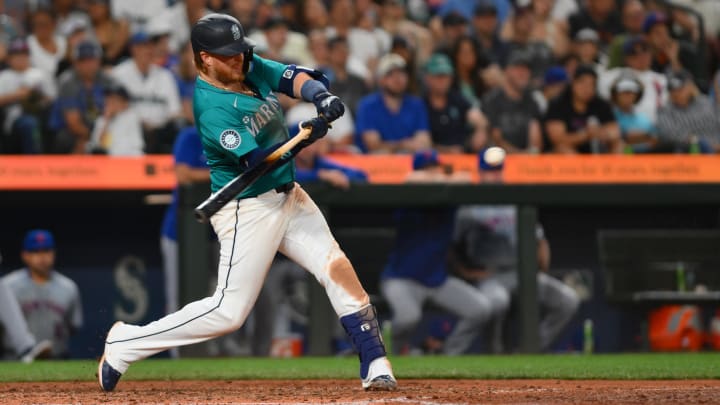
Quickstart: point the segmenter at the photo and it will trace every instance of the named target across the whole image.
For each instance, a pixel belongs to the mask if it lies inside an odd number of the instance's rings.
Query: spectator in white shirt
[[[111,12],[113,19],[120,20],[127,20],[130,24],[130,31],[133,33],[146,30],[146,25],[152,18],[161,14],[168,8],[168,0],[110,0]]]
[[[169,41],[169,46],[172,53],[177,54],[181,51],[183,45],[190,40],[190,28],[198,20],[210,12],[205,6],[207,0],[185,0],[182,2],[178,2],[150,20],[149,24],[153,26],[163,21],[167,22],[172,28]],[[146,32],[150,27],[145,27]]]
[[[45,115],[52,100],[57,94],[55,83],[47,72],[31,66],[28,43],[24,38],[17,38],[9,42],[7,60],[8,68],[0,72],[0,110],[3,116],[2,129],[0,133],[0,148],[3,153],[21,153],[26,154],[41,153],[43,148],[43,141],[41,137],[41,127],[38,117]]]
[[[56,24],[56,17],[52,10],[45,8],[39,8],[31,14],[30,18],[32,33],[28,38],[28,44],[30,51],[31,62],[34,67],[44,70],[52,77],[56,76],[58,64],[65,56],[67,49],[67,41],[63,36],[55,34]]]
[[[127,89],[131,97],[131,106],[141,118],[145,136],[146,148],[146,153],[170,153],[178,129],[175,124],[176,118],[181,117],[181,104],[177,85],[170,70],[153,64],[154,46],[149,36],[143,32],[137,32],[130,39],[130,50],[132,58],[116,66],[112,71],[112,76]]]
[[[94,124],[90,142],[88,146],[88,152],[95,154],[106,154],[116,156],[138,156],[143,154],[144,143],[142,129],[139,117],[129,106],[129,95],[127,91],[122,85],[114,83],[104,89],[104,108],[103,115],[97,118]]]

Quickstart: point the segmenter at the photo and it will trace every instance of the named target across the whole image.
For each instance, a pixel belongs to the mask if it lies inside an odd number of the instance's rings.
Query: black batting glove
[[[327,119],[324,116],[320,117],[320,116],[301,122],[300,125],[301,128],[311,128],[311,132],[309,136],[306,140],[302,141],[301,144],[308,145],[325,136],[327,133],[330,126]]]
[[[316,107],[318,114],[324,116],[330,123],[343,115],[345,111],[345,108],[341,100],[336,96],[326,91],[314,95],[313,102]]]

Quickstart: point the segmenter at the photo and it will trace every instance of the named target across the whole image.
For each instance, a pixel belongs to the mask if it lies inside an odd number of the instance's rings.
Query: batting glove
[[[316,107],[318,114],[324,116],[330,123],[344,114],[345,108],[341,100],[336,96],[326,91],[314,95],[313,102]]]
[[[308,145],[325,136],[327,133],[330,126],[327,119],[324,116],[320,117],[320,116],[301,122],[300,125],[301,128],[311,128],[311,132],[309,137],[304,141],[300,143]]]

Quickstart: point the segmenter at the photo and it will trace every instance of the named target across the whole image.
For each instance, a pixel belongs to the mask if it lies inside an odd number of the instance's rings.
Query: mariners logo
[[[225,149],[232,150],[236,149],[241,143],[241,138],[238,132],[232,129],[227,129],[221,133],[220,138],[220,143]]]
[[[238,41],[241,37],[240,29],[238,25],[232,25],[231,27],[231,31],[233,36],[233,40]]]

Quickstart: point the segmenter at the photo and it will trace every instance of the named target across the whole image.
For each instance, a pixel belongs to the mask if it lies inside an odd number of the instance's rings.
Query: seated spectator
[[[555,58],[559,58],[565,55],[569,50],[569,40],[567,18],[559,18],[554,15],[554,10],[561,1],[553,0],[533,0],[532,3],[535,22],[533,26],[532,38],[545,42],[547,46],[552,49]]]
[[[127,21],[130,25],[130,34],[140,31],[144,31],[148,28],[146,26],[153,17],[160,15],[170,6],[168,0],[110,0],[111,12],[113,19]]]
[[[180,54],[184,51],[185,47],[184,47],[177,53],[173,53],[170,48],[170,36],[172,29],[166,20],[155,20],[149,24],[147,33],[153,45],[153,63],[158,66],[172,70],[174,70],[179,62]]]
[[[54,269],[55,259],[55,242],[52,234],[45,230],[32,230],[26,234],[22,249],[22,259],[26,267],[13,271],[1,279],[13,292],[22,310],[30,330],[36,339],[52,341],[52,358],[68,358],[69,338],[83,326],[83,314],[78,286],[70,279]]]
[[[65,72],[73,66],[73,55],[75,48],[80,42],[87,41],[91,41],[95,42],[94,37],[89,25],[88,25],[82,20],[76,20],[71,24],[67,24],[64,29],[63,34],[67,42],[66,52],[65,53],[57,64],[56,72],[55,76],[60,78],[64,72]]]
[[[514,51],[509,57],[504,71],[505,79],[503,85],[499,88],[493,89],[483,100],[484,109],[489,121],[489,131],[491,140],[494,144],[503,148],[509,153],[539,153],[542,149],[542,138],[538,106],[533,98],[530,87],[530,72],[532,61],[529,56],[522,51]]]
[[[207,0],[186,0],[181,2],[177,2],[161,11],[159,14],[153,16],[148,23],[149,25],[142,30],[147,33],[151,26],[158,24],[172,27],[169,40],[169,48],[171,53],[175,54],[179,54],[183,45],[187,43],[190,39],[190,28],[201,18],[210,12],[205,6]],[[141,31],[133,31],[134,34]]]
[[[350,111],[355,116],[359,100],[369,93],[366,79],[362,77],[363,72],[353,68],[353,63],[349,58],[349,44],[345,37],[338,36],[333,38],[328,41],[329,55],[329,65],[326,74],[329,78],[331,91],[343,100],[346,106],[346,111]]]
[[[330,51],[333,52],[333,38],[339,37],[347,39],[344,42],[347,48],[349,61],[355,61],[365,69],[365,73],[359,72],[348,66],[348,70],[366,79],[372,79],[370,72],[374,71],[383,50],[382,45],[376,38],[372,32],[355,26],[356,16],[355,8],[352,0],[334,0],[330,2],[330,16],[329,25],[326,31],[327,36],[330,40]],[[347,99],[341,97],[346,103]],[[355,62],[351,63],[354,67]]]
[[[91,27],[91,22],[88,14],[84,11],[82,9],[76,0],[52,0],[51,3],[53,12],[56,14],[57,20],[56,31],[60,34],[70,32],[69,26],[82,25],[86,27]]]
[[[258,44],[258,48],[262,48],[264,57],[286,63],[293,63],[308,66],[313,65],[313,60],[308,49],[308,39],[304,34],[290,30],[289,22],[283,18],[279,17],[271,17],[264,24],[261,31],[255,31],[249,37]]]
[[[113,18],[110,12],[110,7],[109,0],[89,0],[87,8],[88,12],[96,38],[103,50],[104,64],[111,65],[117,64],[127,53],[126,49],[130,34],[130,27],[127,20]]]
[[[608,48],[608,64],[607,68],[610,69],[622,66],[624,62],[624,45],[629,38],[643,36],[643,25],[646,14],[646,9],[642,1],[638,0],[627,0],[623,2],[621,14],[623,29],[622,33],[614,36]]]
[[[56,97],[57,93],[55,82],[46,71],[31,66],[28,42],[23,38],[16,38],[9,43],[7,59],[8,68],[0,71],[0,114],[2,118],[0,136],[0,151],[5,154],[36,154],[44,152],[44,144],[42,134],[43,129],[40,119],[45,117],[52,100]]]
[[[385,31],[393,38],[399,36],[403,38],[408,42],[410,47],[415,51],[417,60],[420,64],[424,63],[432,53],[435,46],[431,33],[429,29],[411,20],[406,17],[407,11],[403,0],[379,0],[380,5],[378,16],[379,27]]]
[[[532,87],[538,87],[542,81],[545,72],[554,62],[554,56],[552,50],[544,41],[538,40],[532,37],[535,22],[531,0],[517,0],[514,4],[513,13],[509,21],[509,31],[510,35],[507,39],[508,46],[507,53],[508,57],[514,50],[523,51],[528,54],[533,61],[531,68],[532,76]],[[503,64],[507,63],[506,59]]]
[[[54,151],[58,153],[73,153],[82,154],[86,153],[86,145],[90,138],[93,123],[102,114],[104,103],[103,90],[111,81],[110,77],[100,70],[102,50],[95,41],[82,41],[73,48],[73,68],[63,73],[59,80],[59,95],[52,109],[50,120],[50,128],[55,132]]]
[[[671,35],[667,17],[663,13],[654,12],[647,15],[643,24],[643,32],[652,52],[652,69],[659,73],[663,73],[670,69],[673,70],[686,70],[691,73],[694,77],[699,77],[699,74],[702,70],[703,63],[698,60],[698,56],[694,46],[688,42],[674,39]]]
[[[495,353],[512,352],[513,347],[507,347],[508,337],[503,335],[505,321],[509,313],[511,300],[518,292],[517,253],[517,214],[514,206],[464,206],[457,210],[451,255],[452,272],[478,288],[481,293],[490,302],[493,316],[486,331],[489,338],[488,345],[491,352]],[[550,267],[550,246],[542,227],[539,223],[536,227],[537,247],[537,297],[541,316],[539,324],[539,345],[542,350],[549,350],[552,344],[576,312],[580,303],[577,293],[561,281],[547,274]],[[479,329],[462,320],[456,326],[454,332],[460,334],[468,334],[471,340],[480,333]]]
[[[458,40],[452,50],[450,55],[455,71],[453,87],[459,91],[462,95],[476,107],[481,108],[480,101],[482,97],[489,88],[490,83],[486,83],[484,79],[485,75],[484,73],[489,64],[484,60],[478,44],[473,37],[465,36]],[[501,78],[495,77],[495,83],[499,83]]]
[[[367,182],[367,174],[361,170],[355,169],[338,164],[325,157],[329,150],[328,141],[324,138],[304,147],[297,155],[294,161],[296,168],[296,180],[300,183],[323,182],[341,189],[346,189],[350,188],[352,183],[362,183]]]
[[[559,153],[597,153],[608,152],[621,153],[623,149],[619,128],[613,114],[611,106],[596,95],[597,74],[592,66],[581,65],[576,70],[569,88],[556,99],[551,102],[546,115],[544,125],[551,145],[550,149]]]
[[[473,107],[458,91],[452,88],[453,67],[448,57],[441,53],[435,53],[424,66],[425,78],[425,91],[424,100],[428,113],[432,141],[438,151],[442,153],[458,153],[479,151],[487,141],[486,127],[487,120],[477,107]]]
[[[132,58],[116,66],[112,71],[113,78],[125,87],[131,96],[131,107],[140,116],[143,126],[146,149],[146,153],[167,153],[171,152],[177,132],[176,120],[181,116],[182,109],[177,84],[171,72],[168,69],[152,64],[154,45],[146,33],[140,32],[133,35],[131,39],[131,52]]]
[[[627,72],[617,78],[611,87],[611,98],[614,108],[615,117],[618,123],[623,141],[628,144],[633,152],[646,152],[651,150],[657,142],[655,127],[648,116],[642,112],[635,108],[642,97],[644,91],[643,86],[639,79],[632,72]]]
[[[567,72],[562,66],[553,66],[546,71],[543,79],[543,83],[540,89],[533,91],[533,97],[538,106],[540,116],[544,116],[547,111],[549,102],[561,94],[566,89],[569,79]]]
[[[411,95],[407,94],[407,76],[405,59],[395,54],[388,54],[381,59],[378,65],[377,74],[380,90],[363,98],[360,102],[358,107],[356,125],[356,143],[361,150],[368,153],[410,153],[428,148],[431,144],[427,112],[421,99]]]
[[[624,61],[624,67],[611,69],[602,73],[599,78],[598,92],[601,97],[609,100],[611,85],[618,77],[629,73],[637,77],[643,85],[642,97],[636,106],[636,110],[649,118],[652,124],[657,120],[657,109],[667,103],[666,76],[651,70],[652,58],[649,46],[642,37],[629,37],[623,47]]]
[[[589,28],[583,28],[577,32],[573,40],[573,48],[572,52],[577,55],[579,64],[594,66],[598,74],[600,74],[605,70],[606,60],[605,62],[606,56],[600,52],[600,38],[597,32]]]
[[[464,36],[469,35],[469,22],[463,15],[458,12],[453,11],[442,17],[441,25],[435,35],[436,51],[440,51],[447,54],[457,40]]]
[[[424,302],[429,301],[458,317],[473,330],[479,330],[492,313],[488,299],[472,286],[449,274],[446,260],[452,239],[454,224],[455,209],[442,207],[421,209],[402,209],[395,212],[394,221],[397,232],[394,246],[381,276],[381,291],[392,312],[392,350],[397,354],[412,353],[412,342],[415,330],[422,318]],[[414,182],[443,182],[454,181],[452,174],[447,174],[434,150],[417,152],[413,157],[413,172],[407,180]],[[470,333],[462,333],[458,330],[447,338],[443,350],[447,354],[462,354],[470,348],[474,336]]]
[[[140,119],[136,112],[130,108],[129,95],[126,89],[121,84],[112,84],[104,89],[104,108],[103,115],[97,118],[94,124],[88,148],[89,152],[95,154],[106,154],[116,156],[136,156],[143,155],[144,147],[143,133]]]
[[[570,16],[568,21],[570,28],[569,32],[570,37],[574,38],[578,31],[584,28],[589,28],[595,30],[598,34],[603,47],[608,45],[614,36],[622,32],[622,24],[619,16],[617,12],[617,5],[615,0],[587,0],[582,8],[576,13]]]
[[[658,117],[657,128],[660,141],[672,142],[678,151],[688,151],[692,143],[698,143],[702,151],[712,153],[720,153],[720,116],[717,109],[707,96],[700,93],[693,81],[692,76],[688,71],[673,71],[668,74],[668,86],[670,94],[669,103],[658,110]]]
[[[493,0],[480,0],[477,5],[474,11],[472,21],[472,37],[476,39],[480,50],[480,55],[479,59],[488,65],[483,69],[482,76],[483,82],[490,88],[499,86],[502,81],[502,72],[500,67],[507,57],[507,44],[501,37],[499,33],[499,21],[497,8]]]
[[[56,17],[52,10],[48,8],[39,8],[31,13],[30,20],[32,33],[28,37],[28,43],[30,51],[32,65],[47,72],[51,77],[55,77],[57,72],[59,62],[64,58],[67,52],[67,41],[65,37],[56,33]]]

